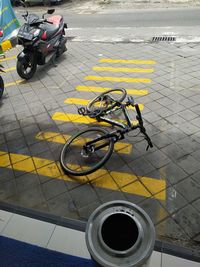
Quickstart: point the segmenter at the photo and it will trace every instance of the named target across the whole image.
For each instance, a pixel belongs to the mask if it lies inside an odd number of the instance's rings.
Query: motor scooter
[[[38,65],[43,65],[52,60],[54,63],[54,60],[67,50],[66,47],[67,38],[65,35],[65,28],[67,28],[67,25],[64,21],[63,17],[59,15],[49,16],[46,20],[45,15],[48,14],[53,14],[56,9],[49,9],[46,13],[42,15],[42,18],[35,14],[29,14],[27,10],[25,15],[22,15],[26,21],[21,27],[18,32],[18,43],[24,47],[22,52],[18,55],[17,60],[17,65],[16,69],[20,77],[27,80],[33,77],[36,71]]]
[[[1,76],[0,77],[0,99],[2,97],[4,90],[4,82]],[[3,72],[4,72],[3,69],[3,67],[0,63],[0,73]],[[0,28],[0,37],[4,36],[3,35],[3,32]]]

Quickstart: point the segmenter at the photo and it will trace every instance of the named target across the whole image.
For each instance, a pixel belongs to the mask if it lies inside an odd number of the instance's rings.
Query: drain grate
[[[161,37],[154,37],[152,38],[152,42],[158,42],[162,41],[171,42],[176,41],[176,37],[163,36]]]

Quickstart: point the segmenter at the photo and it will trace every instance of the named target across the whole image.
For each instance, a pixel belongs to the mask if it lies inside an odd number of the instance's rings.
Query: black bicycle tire
[[[67,149],[74,139],[87,132],[92,131],[99,131],[105,133],[103,134],[107,134],[108,132],[108,131],[102,128],[97,127],[93,127],[83,131],[82,131],[77,134],[69,139],[63,147],[60,156],[60,164],[63,170],[66,174],[69,174],[75,176],[81,176],[90,174],[94,172],[103,166],[105,162],[109,159],[112,154],[114,147],[114,143],[113,139],[110,138],[109,141],[109,146],[108,151],[102,160],[91,169],[89,170],[81,171],[77,172],[70,169],[65,166],[64,161],[64,157],[66,153]]]
[[[121,91],[123,93],[122,96],[118,102],[122,102],[125,98],[127,94],[126,90],[123,88],[113,88],[115,89],[111,89],[104,92],[99,95],[89,102],[86,107],[87,112],[92,112],[91,109],[90,109],[93,103],[96,102],[97,99],[102,96],[106,94],[107,93],[115,91]],[[112,109],[118,104],[117,103],[113,104],[111,107],[110,106],[108,110]]]

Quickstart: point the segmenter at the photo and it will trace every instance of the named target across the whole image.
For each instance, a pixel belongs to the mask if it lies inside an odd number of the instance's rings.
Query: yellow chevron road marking
[[[133,78],[121,77],[117,77],[111,76],[113,77],[105,76],[87,76],[83,79],[87,80],[104,81],[122,82],[131,83],[151,83],[151,79],[145,78]]]
[[[152,69],[135,68],[120,68],[108,67],[104,67],[94,66],[92,69],[95,71],[101,71],[116,72],[120,72],[135,73],[151,73],[155,71]]]
[[[85,183],[89,181],[95,186],[106,189],[121,191],[126,193],[138,195],[146,197],[152,197],[151,192],[152,184],[152,180],[157,191],[160,194],[157,194],[153,197],[162,200],[166,200],[166,194],[165,187],[166,189],[166,184],[165,180],[159,180],[147,177],[141,177],[144,179],[140,183],[140,176],[138,180],[137,177],[128,173],[112,171],[109,174],[105,169],[101,169],[96,172],[90,175],[81,177],[76,177],[76,182]],[[60,166],[59,162],[55,162],[51,160],[46,159],[37,157],[32,157],[24,155],[11,153],[7,153],[3,151],[0,151],[0,167],[4,167],[18,171],[29,172],[53,178],[72,182],[74,179],[64,174]],[[145,187],[143,184],[145,180]],[[100,177],[97,179],[95,178]]]
[[[157,63],[153,60],[127,60],[119,59],[115,59],[103,58],[105,59],[100,59],[99,62],[104,63],[117,63],[132,64],[155,64]]]
[[[86,106],[91,100],[82,99],[78,98],[67,98],[69,99],[65,99],[64,103],[71,104],[81,105],[85,105]],[[143,104],[139,104],[140,110],[143,110],[144,109],[144,105]],[[127,109],[133,109],[131,110],[136,109],[132,106],[128,106]]]
[[[105,122],[97,122],[97,120],[95,119],[93,119],[88,116],[83,116],[78,114],[66,113],[61,112],[57,112],[53,114],[52,119],[55,120],[70,122],[81,123],[86,124],[97,123],[101,125],[109,126],[111,125]],[[125,123],[125,121],[124,120],[116,119],[118,122]],[[136,121],[132,121],[133,125],[137,125],[139,123]]]
[[[41,131],[43,132],[39,132],[36,136],[36,139],[41,140],[47,140],[45,141],[60,143],[65,144],[68,139],[71,138],[71,135],[61,134],[53,132],[47,132]],[[114,147],[117,152],[121,154],[130,154],[132,150],[132,145],[124,142],[117,142]],[[106,146],[103,150],[107,150]],[[88,142],[90,140],[92,140],[88,138]],[[79,145],[81,145],[80,143]]]
[[[102,87],[90,86],[82,86],[80,85],[76,87],[76,90],[80,91],[93,92],[101,93],[111,89],[113,88]],[[131,89],[126,89],[127,94],[134,95],[146,95],[148,94],[148,90]],[[116,94],[120,94],[120,92],[116,92]]]
[[[16,70],[16,67],[12,67],[10,68],[4,69],[4,70],[6,73],[11,71]]]
[[[1,59],[0,58],[0,62],[3,62],[15,59],[18,57],[16,56],[12,56],[14,57],[9,57]]]
[[[24,80],[17,80],[17,81],[9,83],[7,83],[6,82],[5,87],[8,87],[16,85],[27,82]]]

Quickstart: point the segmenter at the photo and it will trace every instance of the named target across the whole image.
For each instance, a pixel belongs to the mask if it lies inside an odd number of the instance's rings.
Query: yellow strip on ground
[[[69,98],[65,99],[64,103],[71,104],[81,105],[85,105],[86,106],[91,100],[82,99],[78,98]],[[139,104],[140,110],[143,110],[144,109],[144,105],[143,104]],[[132,110],[136,108],[132,106],[129,106],[125,108],[130,109]]]
[[[111,76],[113,77],[105,76],[87,76],[83,79],[87,80],[104,81],[120,82],[133,83],[151,83],[151,79],[145,78],[133,78],[121,77],[117,77]]]
[[[9,72],[14,71],[12,70],[16,70],[16,67],[10,67],[12,68],[3,69],[6,73]]]
[[[80,85],[76,87],[76,90],[81,91],[92,92],[96,92],[101,93],[111,89],[113,88],[102,87],[90,86],[82,86]],[[148,94],[148,90],[132,89],[126,89],[127,94],[134,95],[146,95]],[[120,92],[116,92],[116,94],[120,94]]]
[[[50,142],[54,142],[58,143],[65,144],[68,139],[71,138],[71,135],[55,133],[56,132],[47,132],[41,131],[43,132],[39,132],[36,136],[36,139],[41,140],[49,141]],[[130,154],[132,150],[132,144],[127,143],[123,142],[116,142],[114,146],[115,151],[116,151],[121,154]],[[103,150],[107,150],[107,148],[103,148]],[[90,140],[92,139],[88,139],[88,141]],[[81,145],[80,143],[79,145]]]
[[[101,71],[116,72],[120,72],[135,73],[150,73],[154,72],[154,69],[150,69],[138,68],[120,68],[108,67],[104,67],[94,66],[92,69],[95,71]]]
[[[27,82],[24,80],[17,80],[17,81],[9,83],[7,83],[6,82],[5,87],[8,87],[16,85]]]
[[[52,117],[53,120],[56,120],[70,122],[81,123],[86,124],[97,123],[101,125],[108,126],[110,126],[111,125],[105,122],[99,122],[95,119],[93,119],[88,116],[84,116],[77,114],[67,113],[59,112],[55,112]],[[120,119],[116,119],[114,120],[122,123],[126,123],[126,121]],[[132,121],[133,125],[137,125],[139,123],[136,121]]]
[[[154,181],[154,185],[160,193],[152,197],[155,198],[162,200],[166,200],[166,194],[165,187],[166,189],[166,184],[165,180],[159,180],[147,177],[143,177],[143,183],[145,179],[145,187],[142,182],[140,182],[135,175],[123,172],[118,172],[114,171],[109,173],[103,169],[99,169],[98,171],[92,174],[87,176],[87,177],[91,182],[94,186],[106,189],[121,191],[126,193],[138,195],[146,197],[151,197],[153,196],[149,193],[152,186],[152,181]],[[76,177],[76,179],[71,178],[64,174],[60,166],[59,162],[55,162],[51,160],[46,159],[37,157],[32,157],[24,155],[11,153],[5,153],[4,151],[0,151],[0,167],[4,167],[18,171],[29,172],[57,179],[61,179],[67,181],[74,181],[82,183],[88,181],[85,176],[81,177]],[[97,179],[95,178],[100,177]]]
[[[12,56],[14,57],[9,57],[1,59],[0,58],[0,62],[3,62],[15,59],[18,57],[16,56]]]
[[[100,59],[99,62],[104,63],[117,63],[132,64],[155,64],[157,63],[153,60],[127,60],[119,59],[115,59],[103,58],[105,59]]]

